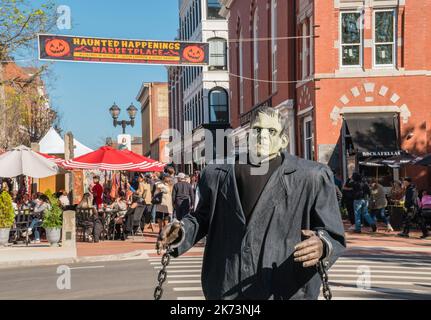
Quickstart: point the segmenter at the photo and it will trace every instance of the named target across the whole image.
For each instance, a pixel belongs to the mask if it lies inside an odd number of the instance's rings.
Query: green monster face
[[[260,163],[272,160],[278,156],[282,150],[288,146],[288,138],[283,131],[283,127],[278,118],[278,113],[273,116],[263,113],[259,113],[251,125],[250,139],[249,144],[250,157],[253,163]]]

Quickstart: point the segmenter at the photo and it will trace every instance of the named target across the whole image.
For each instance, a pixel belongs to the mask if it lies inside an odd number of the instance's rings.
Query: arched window
[[[227,70],[227,42],[225,39],[221,38],[210,38],[212,39],[208,39],[209,45],[209,70]]]
[[[229,113],[228,98],[228,94],[226,90],[222,88],[213,88],[209,93],[209,103],[210,123],[229,123]]]

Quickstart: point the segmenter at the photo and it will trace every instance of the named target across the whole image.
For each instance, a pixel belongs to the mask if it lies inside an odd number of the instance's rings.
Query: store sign
[[[209,45],[206,43],[200,43],[169,41],[132,40],[85,37],[46,35],[38,35],[39,51],[39,59],[51,61],[87,62],[96,63],[115,63],[138,64],[179,65],[190,65],[197,66],[208,65],[209,55]]]
[[[377,151],[373,152],[362,152],[361,155],[363,157],[386,157],[401,156],[402,152],[402,151]]]

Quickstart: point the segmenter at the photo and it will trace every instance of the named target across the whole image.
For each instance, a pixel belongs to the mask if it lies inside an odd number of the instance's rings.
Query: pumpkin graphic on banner
[[[183,51],[183,57],[188,61],[194,63],[200,63],[204,61],[205,59],[205,52],[200,46],[194,45],[190,45],[192,46],[187,46]]]
[[[60,39],[52,39],[47,41],[45,47],[45,51],[49,56],[56,57],[62,57],[67,56],[70,52],[70,46],[68,42],[64,40]]]

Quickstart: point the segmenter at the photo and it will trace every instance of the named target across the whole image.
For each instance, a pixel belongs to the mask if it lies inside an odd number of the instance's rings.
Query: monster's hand
[[[171,247],[174,245],[178,245],[182,240],[184,236],[184,230],[182,227],[181,223],[179,221],[175,221],[170,224],[169,224],[164,228],[159,236],[157,241],[156,248],[158,251],[165,250],[169,247]]]
[[[306,240],[302,242],[295,247],[294,260],[295,262],[302,263],[304,268],[312,267],[318,264],[321,258],[323,258],[324,250],[324,244],[320,238],[312,231],[308,230],[301,231],[303,236]]]

